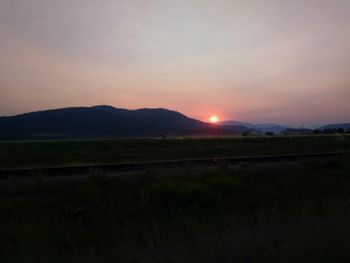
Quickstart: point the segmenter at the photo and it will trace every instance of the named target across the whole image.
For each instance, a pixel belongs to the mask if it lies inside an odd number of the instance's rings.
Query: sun
[[[216,116],[214,115],[209,118],[210,123],[213,123],[214,124],[218,122],[219,120],[220,119]]]

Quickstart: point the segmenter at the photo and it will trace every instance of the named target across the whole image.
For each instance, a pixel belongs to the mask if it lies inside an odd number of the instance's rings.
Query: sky
[[[255,122],[272,122],[297,126],[350,121],[350,0],[142,0],[0,0],[0,115],[12,115],[31,111],[74,106],[111,105],[120,108],[166,108],[179,111],[191,117],[206,121],[212,115],[217,115],[222,120],[237,120]]]

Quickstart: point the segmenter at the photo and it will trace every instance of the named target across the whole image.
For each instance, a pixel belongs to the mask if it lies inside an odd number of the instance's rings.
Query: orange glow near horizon
[[[210,123],[213,123],[214,124],[218,122],[219,120],[220,119],[216,116],[214,115],[209,118]]]
[[[325,124],[350,122],[349,84],[350,68],[350,30],[346,24],[350,24],[350,0],[273,0],[269,1],[255,0],[205,0],[169,1],[111,0],[89,1],[0,0],[0,116],[9,116],[30,112],[69,107],[104,105],[127,109],[160,108],[172,110],[214,126],[230,120],[238,120],[251,123],[276,123],[298,128],[302,124],[311,127]]]

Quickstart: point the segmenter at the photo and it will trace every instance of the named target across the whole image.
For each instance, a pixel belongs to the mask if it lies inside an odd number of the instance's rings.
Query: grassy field
[[[229,157],[247,155],[257,155],[291,153],[318,152],[327,151],[350,150],[350,135],[331,135],[329,136],[297,136],[251,137],[184,139],[160,140],[153,139],[143,140],[122,140],[78,141],[32,142],[0,143],[0,168],[40,167],[48,166],[91,164],[112,163],[136,161],[173,159],[209,157]]]
[[[208,168],[191,167],[170,169],[153,169],[142,172],[118,174],[88,174],[86,178],[66,179],[50,179],[43,175],[35,176],[33,181],[0,181],[0,262],[12,262],[85,262],[176,263],[213,262],[350,262],[350,226],[350,156],[288,163],[224,165]],[[0,143],[0,168],[31,167],[72,164],[154,160],[158,159],[211,157],[350,150],[350,136],[310,136],[290,137],[277,137],[165,140],[133,140],[9,143]]]
[[[343,158],[287,164],[270,164],[246,166],[224,166],[209,168],[194,168],[167,170],[155,170],[112,177],[105,174],[92,174],[85,180],[54,181],[39,177],[33,182],[0,183],[0,262],[118,262],[258,262],[350,262],[350,244],[350,159]]]

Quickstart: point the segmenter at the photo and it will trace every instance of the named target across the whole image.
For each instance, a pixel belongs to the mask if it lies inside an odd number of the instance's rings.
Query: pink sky
[[[44,109],[105,104],[125,108],[162,107],[180,111],[191,117],[206,120],[215,113],[222,119],[232,119],[254,122],[275,122],[292,125],[329,123],[350,121],[350,0],[216,0],[137,0],[59,0],[1,0],[0,5],[0,116]]]

